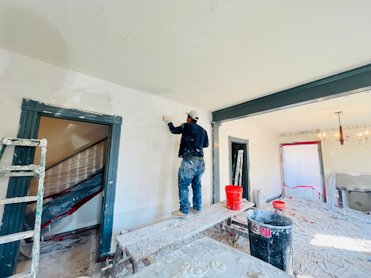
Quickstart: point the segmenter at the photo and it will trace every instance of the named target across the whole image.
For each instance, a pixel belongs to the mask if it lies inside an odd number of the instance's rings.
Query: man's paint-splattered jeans
[[[201,210],[202,203],[201,184],[201,177],[205,170],[205,165],[203,159],[183,159],[179,168],[178,177],[179,196],[180,204],[180,211],[186,214],[188,214],[190,210],[189,195],[189,185],[192,184],[193,198],[193,208],[196,210]]]

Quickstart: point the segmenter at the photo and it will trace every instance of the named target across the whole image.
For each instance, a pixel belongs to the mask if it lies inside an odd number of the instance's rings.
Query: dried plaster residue
[[[293,229],[294,274],[298,278],[317,277],[370,277],[371,269],[371,215],[350,209],[346,209],[332,208],[323,203],[317,203],[294,199],[285,199],[287,209],[285,214],[293,219],[294,224]]]

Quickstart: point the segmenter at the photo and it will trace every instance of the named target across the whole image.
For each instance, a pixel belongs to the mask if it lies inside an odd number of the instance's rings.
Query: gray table
[[[336,173],[336,189],[338,190],[340,203],[343,207],[348,207],[362,211],[371,211],[371,202],[370,204],[371,196],[371,175],[352,175],[340,173]]]

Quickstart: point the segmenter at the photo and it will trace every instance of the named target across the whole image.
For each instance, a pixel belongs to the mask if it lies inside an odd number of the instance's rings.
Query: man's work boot
[[[173,211],[171,214],[176,217],[180,218],[184,218],[185,219],[189,218],[189,214],[186,214],[182,212],[179,210],[177,211]]]
[[[195,214],[196,215],[200,215],[201,214],[201,210],[197,210],[193,208],[191,208],[191,212]]]

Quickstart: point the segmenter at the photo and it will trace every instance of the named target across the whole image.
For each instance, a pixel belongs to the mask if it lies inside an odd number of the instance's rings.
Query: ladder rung
[[[38,174],[40,169],[40,167],[36,165],[30,165],[24,166],[15,165],[11,166],[5,167],[0,167],[0,176],[25,176],[34,176]]]
[[[29,176],[33,177],[38,175],[37,173],[33,172],[15,172],[1,173],[0,171],[0,177],[6,176],[9,177],[25,177]]]
[[[24,239],[33,237],[34,236],[34,232],[33,230],[31,231],[27,231],[23,232],[15,233],[9,235],[3,236],[0,237],[0,244],[2,244],[16,241]]]
[[[37,196],[26,196],[24,197],[18,197],[3,199],[0,200],[0,205],[10,204],[21,203],[37,201]]]
[[[32,164],[30,165],[16,165],[4,167],[0,167],[0,172],[3,171],[35,171],[39,169],[39,166]]]
[[[4,138],[0,138],[0,144],[4,145],[23,146],[34,147],[38,146],[42,147],[46,147],[47,143],[48,142],[44,139],[39,140],[37,139],[27,139],[11,138],[8,137]]]

